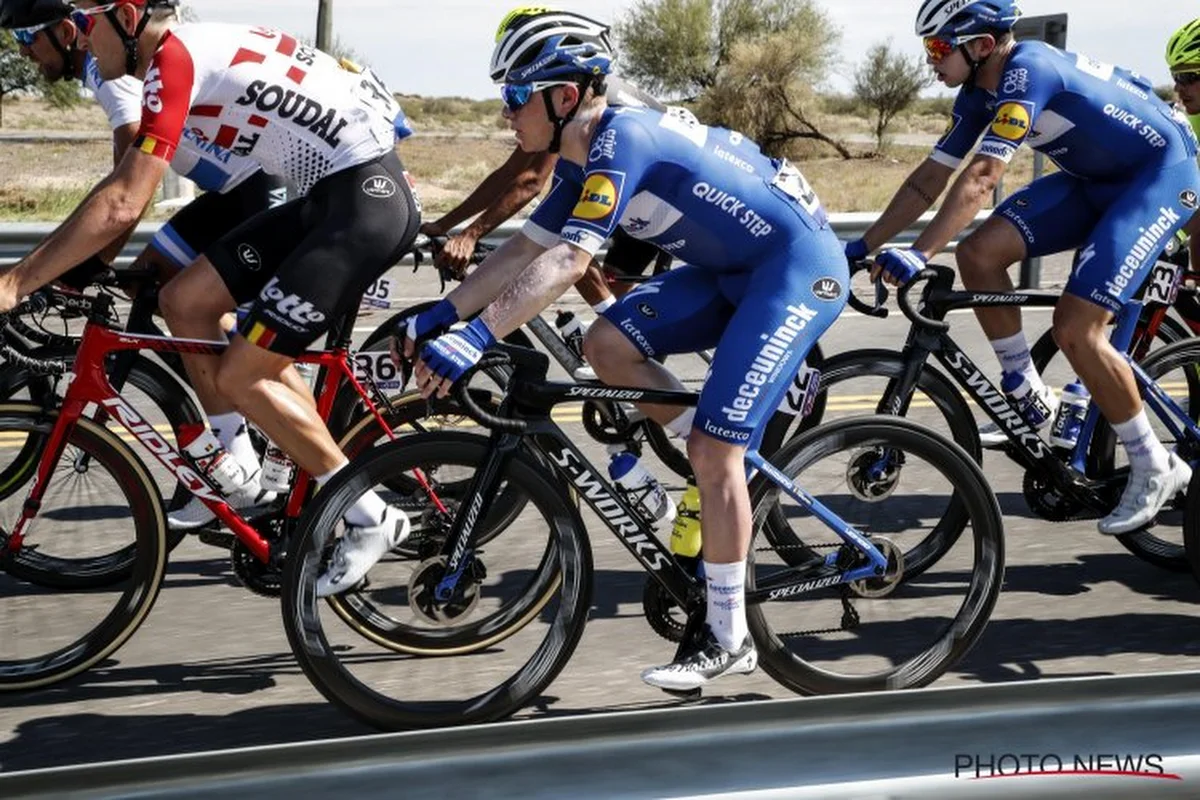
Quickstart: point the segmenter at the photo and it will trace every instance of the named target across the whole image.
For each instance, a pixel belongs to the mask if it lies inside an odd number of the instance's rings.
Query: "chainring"
[[[626,414],[613,404],[606,403],[613,418],[612,420],[602,411],[600,401],[586,401],[583,405],[581,416],[584,429],[592,439],[603,444],[628,444],[635,439],[641,421],[630,422]]]
[[[846,469],[846,481],[851,492],[857,499],[869,503],[881,502],[891,496],[898,485],[903,462],[903,455],[898,451],[886,452],[883,448],[871,447],[863,450],[852,459]]]
[[[1030,509],[1044,520],[1052,522],[1065,522],[1088,516],[1082,506],[1062,494],[1045,475],[1035,470],[1026,470],[1023,480],[1023,495]]]
[[[233,571],[243,586],[258,595],[275,598],[281,596],[282,572],[280,568],[271,564],[265,564],[252,554],[240,539],[235,539],[231,548],[231,559]]]
[[[683,609],[658,581],[648,576],[645,582],[642,600],[644,616],[654,632],[668,641],[677,643],[682,640],[687,620]]]
[[[886,537],[871,536],[870,540],[881,552],[887,559],[887,567],[884,576],[866,578],[848,583],[852,592],[862,598],[880,598],[888,595],[902,582],[904,575],[904,554],[900,547]]]
[[[452,626],[475,609],[480,599],[479,584],[486,572],[477,555],[459,581],[454,597],[448,603],[440,603],[435,596],[436,588],[445,575],[448,558],[443,554],[424,560],[414,569],[408,585],[408,595],[410,608],[418,617],[430,624],[441,627]]]

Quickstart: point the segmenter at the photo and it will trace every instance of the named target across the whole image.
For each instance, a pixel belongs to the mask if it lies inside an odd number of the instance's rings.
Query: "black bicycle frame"
[[[473,554],[476,529],[480,520],[485,520],[513,454],[527,436],[567,485],[573,487],[643,568],[686,610],[705,600],[701,584],[684,569],[654,533],[645,519],[593,465],[550,417],[551,409],[560,403],[592,400],[695,407],[700,394],[693,392],[595,386],[545,381],[548,360],[544,354],[502,345],[501,349],[514,356],[515,369],[492,426],[488,456],[478,469],[441,552],[447,559],[446,575],[434,591],[439,602],[449,601]],[[747,453],[747,463],[770,477],[776,484],[868,557],[867,565],[829,573],[837,554],[793,568],[746,593],[748,604],[777,599],[883,574],[888,559],[866,538],[801,489],[756,452]]]

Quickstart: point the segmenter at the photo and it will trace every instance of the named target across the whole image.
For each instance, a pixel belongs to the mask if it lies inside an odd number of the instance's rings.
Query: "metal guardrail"
[[[1200,671],[1150,675],[1054,680],[604,714],[394,734],[5,774],[0,773],[0,798],[47,798],[304,796],[437,798],[474,796],[537,798],[661,797],[848,798],[950,798],[1200,796]]]
[[[0,227],[0,264],[7,265],[17,261],[30,251],[57,227],[57,223],[2,223]],[[841,239],[859,238],[879,216],[873,212],[831,214],[830,219],[833,228]],[[118,260],[124,262],[131,261],[149,242],[160,227],[162,223],[144,223],[139,225],[123,250]],[[509,220],[487,236],[483,240],[492,244],[498,244],[521,228],[524,220]],[[894,244],[907,244],[913,241],[933,217],[933,212],[922,215],[918,222],[897,236]],[[970,233],[990,215],[990,211],[980,213],[964,233]],[[952,251],[958,242],[954,242],[947,249]]]

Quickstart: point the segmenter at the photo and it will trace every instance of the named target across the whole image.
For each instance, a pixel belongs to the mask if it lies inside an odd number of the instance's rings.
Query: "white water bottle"
[[[570,311],[559,312],[555,320],[555,325],[567,346],[577,358],[583,359],[583,339],[586,328],[578,316]]]
[[[1073,382],[1066,385],[1061,395],[1058,409],[1051,430],[1050,442],[1053,446],[1068,449],[1074,448],[1078,440],[1090,400],[1090,393],[1080,382]]]
[[[263,459],[260,480],[263,489],[280,493],[288,491],[291,486],[295,463],[269,438]],[[310,389],[314,387],[318,364],[296,362],[294,365],[301,378]]]
[[[247,482],[247,477],[242,467],[222,445],[212,432],[207,429],[183,448],[183,452],[213,483],[220,492],[227,496],[243,486]]]
[[[656,532],[662,532],[670,529],[676,516],[676,506],[660,484],[633,453],[624,451],[613,455],[609,465],[609,475],[633,502]]]

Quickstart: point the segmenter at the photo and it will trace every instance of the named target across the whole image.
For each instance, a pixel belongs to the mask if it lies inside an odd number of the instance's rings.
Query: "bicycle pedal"
[[[230,532],[218,529],[208,528],[200,530],[197,535],[198,540],[203,544],[225,550],[231,550],[236,537]]]
[[[702,695],[702,689],[698,687],[693,689],[682,690],[662,688],[660,687],[663,692],[678,698],[686,700],[691,700],[700,699]]]

